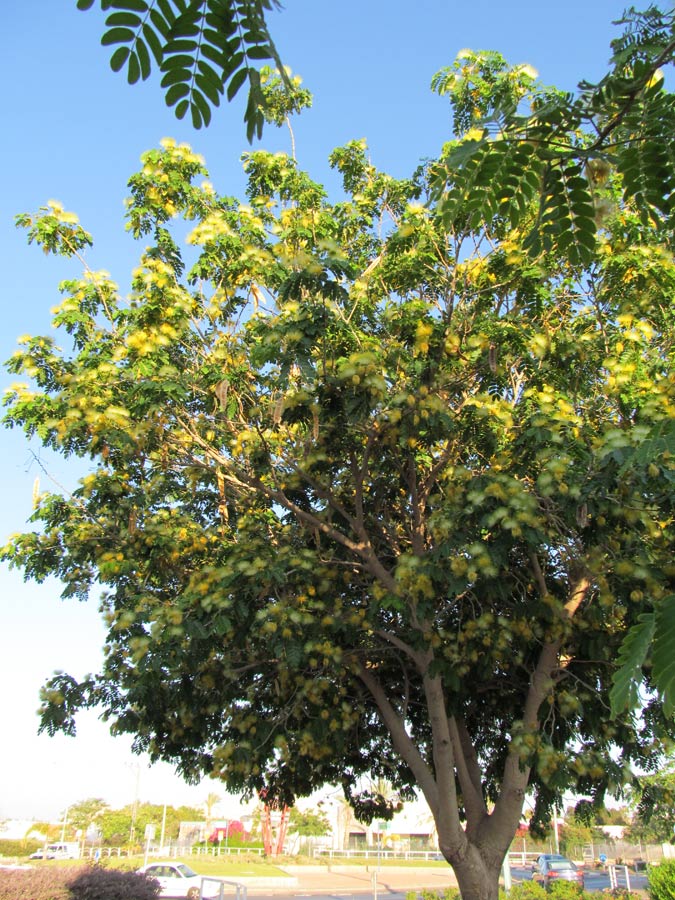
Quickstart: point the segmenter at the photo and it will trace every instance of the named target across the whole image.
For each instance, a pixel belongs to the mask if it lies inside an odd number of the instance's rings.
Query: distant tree
[[[583,845],[591,843],[593,836],[592,828],[588,824],[573,816],[566,818],[559,832],[560,846],[562,852],[570,855],[576,852]]]
[[[214,808],[218,806],[222,801],[221,796],[211,791],[207,796],[204,802],[206,834],[211,834],[211,824],[214,818],[213,814]]]
[[[611,825],[626,826],[630,824],[631,818],[630,813],[626,807],[609,807],[602,806],[595,814],[595,823],[598,825]]]
[[[107,809],[99,817],[96,823],[100,830],[104,844],[115,846],[125,845],[129,842],[132,824],[134,824],[136,843],[142,843],[146,825],[155,825],[157,838],[159,838],[161,826],[164,816],[164,805],[139,803],[134,813],[133,805],[128,805],[120,809]],[[166,806],[165,835],[166,840],[176,839],[179,834],[181,821],[199,821],[202,817],[201,811],[193,807],[183,806],[177,808]]]
[[[675,769],[671,766],[665,770],[640,777],[632,790],[633,810],[633,820],[627,833],[628,839],[650,843],[674,842],[675,837]]]
[[[89,798],[71,805],[67,811],[67,818],[69,826],[85,834],[92,824],[96,824],[98,819],[109,809],[109,805],[101,798]],[[65,811],[62,816],[66,815]]]
[[[132,809],[130,805],[119,809],[109,809],[102,813],[97,824],[100,830],[102,842],[107,846],[121,846],[125,845],[129,842],[132,820]]]
[[[289,832],[295,832],[303,837],[313,837],[325,835],[330,832],[331,827],[327,817],[321,810],[301,810],[294,806],[290,811]]]

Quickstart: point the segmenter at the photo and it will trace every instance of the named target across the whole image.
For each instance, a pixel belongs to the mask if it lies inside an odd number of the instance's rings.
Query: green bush
[[[136,872],[131,872],[96,866],[90,866],[79,871],[76,876],[69,881],[69,887],[71,900],[155,900],[159,895],[160,886],[157,880]]]
[[[581,886],[573,882],[569,881],[559,880],[552,883],[549,888],[548,895],[553,900],[581,900],[583,894],[583,890]]]
[[[661,862],[658,866],[649,866],[647,871],[649,884],[649,891],[651,900],[675,900],[675,860]]]
[[[517,884],[514,884],[508,894],[509,900],[547,900],[548,894],[544,887],[537,882],[528,880]]]
[[[33,839],[10,840],[4,839],[0,839],[0,857],[27,857],[38,850],[44,845],[44,841],[40,841]]]
[[[72,876],[72,871],[65,869],[53,867],[42,867],[25,869],[0,869],[0,900],[71,900],[72,896],[67,884]]]

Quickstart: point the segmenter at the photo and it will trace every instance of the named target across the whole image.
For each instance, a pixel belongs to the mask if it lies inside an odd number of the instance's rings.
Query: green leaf
[[[112,0],[111,4],[115,9],[124,10],[129,10],[141,13],[146,13],[148,10],[148,4],[143,0]]]
[[[131,29],[117,27],[106,32],[101,39],[101,43],[104,45],[109,45],[119,43],[127,43],[135,39],[135,34]]]
[[[162,66],[163,71],[176,68],[186,68],[191,69],[194,64],[194,59],[191,55],[183,54],[178,54],[170,56],[165,56]]]
[[[215,86],[212,80],[198,74],[194,80],[203,93],[214,106],[219,106],[221,93],[216,82]]]
[[[194,40],[181,38],[169,41],[164,50],[165,54],[173,56],[180,53],[190,54],[193,57],[198,47],[198,43]]]
[[[136,42],[136,48],[142,79],[146,80],[149,76],[151,72],[151,60],[145,43],[139,38]]]
[[[94,3],[94,0],[77,0],[77,9],[85,11],[92,7]]]
[[[135,84],[140,79],[141,73],[141,68],[137,53],[133,52],[129,55],[127,74],[127,80],[129,84]]]
[[[161,41],[159,39],[155,31],[146,23],[143,27],[143,35],[150,49],[157,64],[161,66],[164,53]]]
[[[656,609],[656,623],[654,640],[652,652],[652,675],[656,686],[663,698],[665,714],[671,716],[675,710],[675,594],[662,598]]]
[[[619,667],[615,672],[612,679],[612,688],[610,692],[611,716],[616,717],[626,710],[635,710],[639,704],[639,686],[642,680],[642,667],[647,657],[654,633],[655,625],[655,617],[653,613],[645,613],[639,617],[638,624],[634,625],[628,632],[622,643],[617,659]]]
[[[256,59],[263,60],[270,59],[272,56],[270,49],[266,46],[257,44],[249,47],[246,52],[248,57],[251,59]]]
[[[113,70],[117,72],[123,68],[129,57],[131,51],[127,46],[123,46],[114,51],[110,59],[110,65]]]
[[[196,105],[199,110],[201,119],[205,127],[210,123],[211,115],[211,111],[210,106],[205,96],[199,90],[193,90],[193,106]],[[199,125],[195,125],[196,128],[202,127]],[[193,121],[194,119],[194,111],[193,113]]]
[[[231,101],[236,95],[247,78],[248,73],[246,68],[242,68],[234,73],[229,82],[227,88],[227,98]]]
[[[182,82],[172,86],[167,92],[165,98],[166,104],[169,106],[173,106],[178,100],[187,96],[190,92],[189,85]]]
[[[141,19],[137,14],[126,12],[117,12],[119,13],[114,13],[107,17],[106,22],[106,26],[128,26],[134,28],[138,28],[142,23]]]
[[[157,10],[153,8],[150,13],[150,18],[157,31],[166,42],[169,38],[170,30],[171,29],[170,20],[169,21]]]
[[[176,68],[166,72],[161,81],[161,86],[166,88],[173,84],[184,82],[188,82],[192,76],[191,72],[187,69]]]

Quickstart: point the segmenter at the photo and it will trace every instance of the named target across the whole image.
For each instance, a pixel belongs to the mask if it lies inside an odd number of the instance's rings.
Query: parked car
[[[80,846],[79,842],[63,842],[59,843],[52,843],[30,855],[29,859],[76,859],[80,857]]]
[[[556,855],[543,855],[538,860],[532,877],[534,881],[541,883],[547,888],[556,880],[573,882],[583,889],[584,885],[584,872],[570,860],[564,857]]]
[[[544,861],[562,861],[567,859],[566,857],[560,854],[540,854],[532,865],[532,871],[535,872]]]
[[[210,880],[205,883],[202,891],[202,876],[197,874],[188,866],[182,863],[172,862],[154,862],[141,867],[138,871],[156,879],[160,885],[160,898],[181,898],[181,900],[199,900],[203,897],[210,898],[219,896],[219,885]]]

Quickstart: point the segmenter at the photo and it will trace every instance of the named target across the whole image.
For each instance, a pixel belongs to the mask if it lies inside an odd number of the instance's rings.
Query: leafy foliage
[[[608,209],[602,189],[611,172],[621,173],[623,200],[633,202],[643,218],[672,222],[675,173],[669,137],[675,125],[675,107],[659,69],[672,60],[675,49],[675,13],[651,7],[645,14],[630,9],[620,23],[627,26],[622,36],[613,42],[612,70],[597,84],[582,83],[578,96],[538,86],[530,66],[509,67],[499,53],[463,51],[454,66],[437,73],[432,82],[434,90],[450,96],[455,128],[461,140],[449,143],[436,175],[434,191],[448,226],[464,220],[469,209],[469,228],[481,217],[502,217],[514,228],[529,223],[530,235],[527,244],[533,255],[554,248],[565,253],[573,265],[588,265],[594,256],[597,233]],[[537,216],[531,220],[530,200],[538,200]],[[500,187],[490,187],[494,178]]]
[[[656,771],[651,774],[639,778],[632,792],[634,807],[634,814],[630,830],[630,839],[654,843],[671,842],[675,829],[675,773],[671,766],[661,771]]]
[[[650,897],[654,900],[671,900],[675,895],[675,861],[671,860],[664,860],[657,866],[650,866],[648,869],[648,876]]]
[[[265,97],[258,67],[260,61],[271,60],[286,79],[283,67],[268,31],[265,18],[267,12],[279,6],[278,0],[100,0],[101,10],[114,10],[108,14],[101,44],[115,48],[109,62],[114,71],[126,70],[129,85],[150,77],[154,62],[160,70],[167,106],[174,107],[177,118],[182,119],[189,110],[194,127],[198,129],[210,123],[213,108],[218,107],[224,95],[231,101],[247,81],[249,93],[245,116],[248,139],[261,135],[264,121]],[[95,0],[77,0],[78,9],[87,10],[95,5]]]
[[[14,839],[0,839],[0,856],[5,858],[18,857],[28,857],[39,849],[44,846],[44,841],[32,838]]]
[[[294,806],[290,813],[289,828],[291,832],[295,832],[302,836],[321,836],[330,833],[331,828],[330,823],[324,813],[320,810],[301,810]]]
[[[79,871],[74,878],[71,873],[68,884],[71,900],[154,900],[159,896],[160,886],[156,879],[151,878],[142,873],[126,871],[98,866],[90,866]]]
[[[284,805],[326,783],[337,783],[363,818],[392,812],[383,792],[363,790],[364,779],[386,779],[401,798],[421,789],[435,815],[441,849],[455,868],[465,897],[495,896],[500,863],[517,827],[526,790],[536,798],[533,828],[543,826],[565,790],[577,791],[600,804],[605,791],[620,792],[637,762],[657,767],[674,736],[648,659],[635,661],[636,629],[668,606],[672,585],[674,455],[647,453],[668,438],[675,408],[672,222],[625,183],[618,164],[601,185],[611,213],[588,241],[584,184],[602,173],[583,153],[597,138],[561,113],[560,95],[493,59],[479,110],[512,122],[514,104],[531,95],[566,155],[565,164],[510,141],[469,136],[450,152],[463,154],[463,169],[449,177],[448,154],[400,180],[375,169],[361,140],[334,151],[330,161],[343,177],[344,197],[336,203],[288,155],[246,153],[247,200],[217,195],[199,155],[170,141],[144,155],[142,170],[129,181],[128,230],[145,244],[127,301],[107,274],[86,269],[84,233],[73,215],[51,205],[19,222],[45,251],[81,259],[86,273],[63,283],[52,336],[24,337],[8,368],[23,379],[8,391],[6,421],[57,452],[86,460],[89,470],[70,497],[47,493],[37,500],[34,531],[14,536],[3,555],[36,581],[58,575],[67,597],[101,596],[108,632],[103,670],[80,681],[57,673],[43,689],[42,727],[73,733],[78,709],[99,706],[115,733],[134,734],[135,748],[176,763],[186,777],[217,776],[231,789]],[[629,709],[607,715],[621,645],[645,702],[639,717]],[[644,83],[616,123],[612,96],[605,100],[613,134],[643,96],[667,95]],[[534,175],[567,204],[557,213],[542,202]],[[187,272],[178,239],[187,221],[192,265]],[[472,93],[445,80],[461,105]]]

